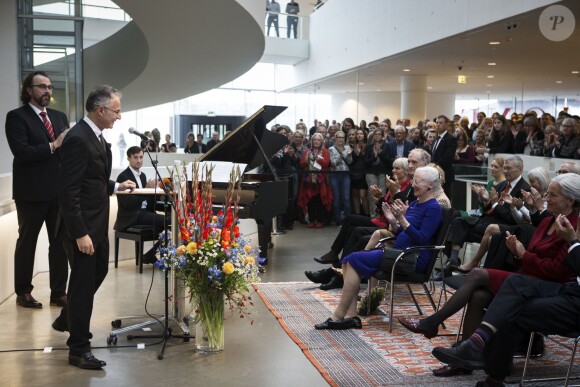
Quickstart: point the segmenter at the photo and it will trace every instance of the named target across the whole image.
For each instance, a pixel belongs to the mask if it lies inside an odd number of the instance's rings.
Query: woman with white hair
[[[439,174],[437,170],[431,167],[422,167],[416,169],[412,183],[416,200],[407,206],[398,199],[389,207],[390,211],[386,213],[389,224],[389,229],[396,237],[392,247],[402,249],[416,245],[427,245],[433,243],[432,239],[436,234],[442,222],[442,213],[441,208],[433,196],[433,187],[439,183]],[[316,325],[315,329],[341,329],[362,328],[361,319],[357,315],[357,298],[361,280],[370,278],[374,273],[381,268],[383,249],[374,250],[365,250],[350,254],[342,260],[342,270],[344,281],[343,291],[338,305],[331,317],[324,322]],[[419,253],[414,271],[423,273],[433,252],[426,251]]]
[[[565,216],[574,229],[577,225],[578,219],[577,211],[580,206],[580,176],[575,174],[564,174],[555,177],[550,183],[545,197],[547,210],[552,215],[544,218],[536,229],[527,248],[513,235],[507,232],[506,244],[519,268],[515,273],[559,283],[565,283],[575,279],[570,268],[564,265],[564,258],[567,254],[570,246],[567,241],[557,234],[555,220],[560,215]],[[499,290],[506,279],[515,272],[493,269],[474,268],[467,276],[465,282],[439,310],[432,315],[420,320],[412,318],[399,318],[400,323],[411,332],[422,334],[429,339],[437,335],[439,325],[466,305],[468,306],[464,323],[463,337],[471,336],[483,318],[484,310]]]

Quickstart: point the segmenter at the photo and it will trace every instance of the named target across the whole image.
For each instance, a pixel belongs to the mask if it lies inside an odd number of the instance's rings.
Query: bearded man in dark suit
[[[55,330],[63,331],[68,330],[70,334],[67,344],[69,348],[69,363],[84,369],[99,369],[107,364],[97,358],[90,352],[90,321],[93,307],[94,295],[105,278],[108,271],[109,251],[108,233],[109,211],[109,196],[119,190],[135,190],[135,183],[129,180],[120,183],[110,180],[112,157],[110,146],[103,138],[102,131],[113,127],[116,120],[121,118],[121,104],[119,91],[106,85],[96,87],[89,95],[86,102],[86,116],[70,130],[62,145],[58,195],[61,216],[63,221],[59,225],[59,233],[66,233],[67,241],[64,245],[71,264],[71,272],[68,293],[68,303],[52,326]]]
[[[37,239],[43,224],[46,224],[49,242],[48,254],[50,273],[50,285],[51,289],[50,304],[61,306],[66,304],[66,286],[68,274],[68,266],[62,243],[55,238],[58,209],[57,194],[57,185],[60,147],[69,124],[66,115],[59,111],[47,108],[50,102],[53,87],[49,78],[44,72],[37,71],[28,75],[23,82],[21,93],[22,107],[8,112],[6,119],[6,135],[9,146],[14,156],[13,165],[13,197],[16,205],[19,230],[19,235],[16,245],[14,260],[14,278],[17,305],[28,308],[42,308],[42,304],[33,298],[31,294],[33,289],[32,280]]]

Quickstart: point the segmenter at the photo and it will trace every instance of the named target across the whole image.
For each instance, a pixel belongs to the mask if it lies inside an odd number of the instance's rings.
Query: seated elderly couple
[[[392,203],[399,198],[401,202],[410,203],[415,200],[414,187],[411,182],[418,167],[435,166],[440,174],[440,184],[432,190],[431,194],[442,207],[451,208],[450,202],[441,187],[444,181],[444,172],[434,164],[428,164],[432,161],[429,153],[422,149],[414,149],[409,153],[408,158],[398,158],[393,163],[393,178],[386,177],[388,190],[384,198],[379,188],[370,187],[377,202],[377,216],[373,218],[359,215],[349,215],[343,219],[340,230],[331,247],[330,251],[320,257],[314,257],[315,261],[325,264],[331,264],[337,268],[341,266],[339,255],[342,250],[342,258],[353,252],[374,247],[374,240],[368,243],[370,237],[376,230],[388,227],[389,223],[383,212],[383,203]],[[305,275],[313,282],[321,284],[320,289],[325,290],[343,287],[343,277],[330,267],[319,271],[306,271]]]
[[[433,355],[448,366],[433,371],[439,376],[448,376],[471,373],[473,369],[485,369],[489,377],[478,385],[486,386],[501,386],[505,377],[509,374],[515,347],[526,332],[538,331],[550,334],[564,334],[580,330],[578,315],[580,304],[580,293],[575,275],[580,273],[580,253],[576,247],[579,243],[580,233],[578,221],[578,210],[580,206],[580,176],[570,173],[555,177],[550,183],[545,197],[547,210],[551,215],[544,217],[535,230],[527,249],[512,234],[507,233],[506,244],[519,267],[516,273],[491,269],[474,268],[466,277],[466,281],[439,311],[425,319],[399,318],[399,322],[410,331],[421,334],[428,338],[437,336],[440,324],[467,305],[462,335],[466,340],[450,348],[434,348]]]
[[[439,171],[432,167],[420,167],[415,170],[412,184],[416,200],[407,205],[398,198],[393,204],[383,203],[383,209],[388,225],[388,231],[396,237],[392,247],[402,249],[415,245],[430,245],[442,222],[442,214],[441,207],[432,194],[441,187]],[[361,278],[369,279],[382,265],[383,249],[374,249],[351,253],[342,259],[343,289],[339,304],[330,318],[314,327],[318,329],[339,329],[362,328],[361,319],[357,316],[357,301]],[[425,272],[432,252],[424,251],[417,256],[415,272]],[[380,238],[381,230],[376,230],[371,239],[370,244],[376,243],[375,239]]]

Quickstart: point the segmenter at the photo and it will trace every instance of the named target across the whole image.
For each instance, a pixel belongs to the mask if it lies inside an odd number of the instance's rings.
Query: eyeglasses
[[[103,105],[98,105],[110,111],[115,113],[116,115],[120,115],[121,113],[121,109],[117,110],[114,110],[107,107]]]
[[[413,184],[411,185],[417,185],[423,182],[423,180],[419,180],[413,179],[411,183]]]
[[[53,90],[53,86],[51,85],[42,84],[39,84],[35,85],[31,85],[31,87],[36,87],[42,90],[47,91],[47,90],[51,91]]]
[[[556,174],[560,175],[561,174],[565,174],[570,172],[563,170],[559,170],[555,172],[557,173]]]

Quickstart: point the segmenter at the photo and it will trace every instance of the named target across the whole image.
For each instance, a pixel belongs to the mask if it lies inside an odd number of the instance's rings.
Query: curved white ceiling
[[[172,0],[154,1],[132,0],[116,0],[114,1],[134,19],[127,26],[108,38],[84,51],[84,74],[85,94],[95,85],[106,83],[120,89],[123,94],[123,110],[128,111],[160,104],[191,96],[220,86],[244,74],[258,62],[264,51],[265,39],[261,27],[250,13],[235,0]]]

